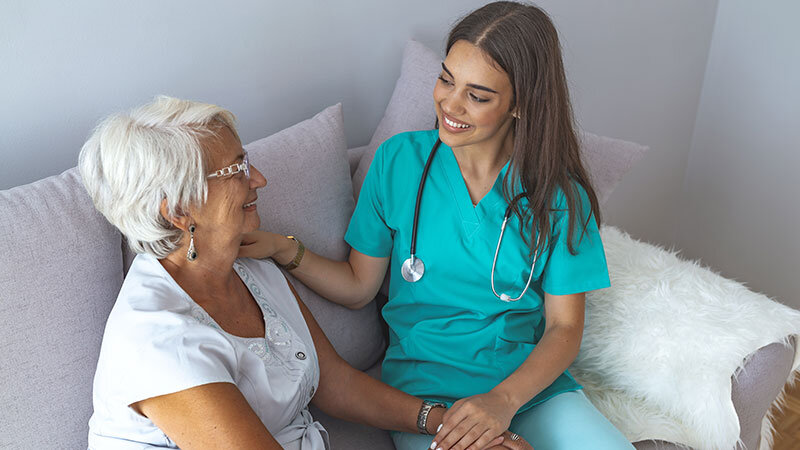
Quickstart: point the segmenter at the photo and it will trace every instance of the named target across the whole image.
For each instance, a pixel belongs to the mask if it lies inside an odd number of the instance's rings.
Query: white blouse
[[[236,385],[254,411],[277,441],[284,447],[317,450],[329,448],[327,431],[309,415],[307,407],[319,384],[319,363],[310,333],[297,303],[282,273],[272,262],[240,258],[234,264],[234,268],[261,308],[265,324],[266,338],[243,338],[226,333],[172,278],[154,256],[139,254],[132,264],[107,322],[95,377],[93,394],[94,412],[89,423],[89,449],[117,449],[178,448],[175,444],[147,418],[135,412],[129,405],[148,398],[173,393],[209,383],[226,382]]]

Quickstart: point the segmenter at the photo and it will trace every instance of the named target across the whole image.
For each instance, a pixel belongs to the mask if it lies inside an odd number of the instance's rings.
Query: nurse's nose
[[[455,117],[461,116],[465,110],[460,94],[457,89],[451,92],[440,102],[442,110],[448,115]]]

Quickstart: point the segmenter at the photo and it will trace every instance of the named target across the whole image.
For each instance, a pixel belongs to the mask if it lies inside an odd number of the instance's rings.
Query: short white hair
[[[166,198],[168,214],[172,216],[183,215],[192,207],[198,207],[205,203],[207,196],[208,155],[200,143],[201,138],[215,135],[221,126],[227,126],[237,138],[234,114],[218,106],[158,95],[153,101],[130,112],[112,115],[101,122],[81,149],[78,166],[84,184],[97,210],[126,237],[130,248],[137,253],[148,253],[162,259],[179,247],[183,232],[161,216],[160,207],[162,200]]]

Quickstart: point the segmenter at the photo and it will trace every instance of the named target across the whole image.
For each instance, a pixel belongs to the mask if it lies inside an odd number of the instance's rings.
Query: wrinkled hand
[[[491,392],[458,400],[445,414],[442,427],[437,433],[433,440],[438,444],[433,448],[444,450],[482,450],[491,444],[495,444],[495,438],[499,437],[509,426],[514,414],[510,409],[506,401],[500,395]]]
[[[530,444],[520,436],[516,441],[511,439],[512,433],[509,431],[505,431],[502,435],[503,440],[501,444],[495,446],[491,446],[486,449],[489,450],[533,450],[532,444]]]
[[[285,244],[286,238],[282,235],[270,232],[258,230],[253,232],[243,234],[238,256],[239,257],[253,258],[262,259],[274,256],[282,248],[280,244]]]

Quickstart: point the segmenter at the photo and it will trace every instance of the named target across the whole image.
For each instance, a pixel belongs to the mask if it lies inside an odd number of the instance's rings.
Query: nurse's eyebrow
[[[466,85],[475,89],[481,90],[497,94],[498,93],[497,91],[487,87],[481,85],[471,83]],[[452,78],[455,79],[453,75],[443,62],[442,67],[445,72]]]

